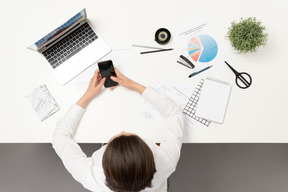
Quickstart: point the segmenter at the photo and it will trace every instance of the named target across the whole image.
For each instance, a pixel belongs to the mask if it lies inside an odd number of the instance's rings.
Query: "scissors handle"
[[[252,82],[252,78],[248,73],[244,72],[239,73],[237,72],[235,81],[238,87],[244,89],[245,89],[251,86]],[[240,81],[243,84],[239,84]]]
[[[252,78],[248,73],[244,72],[240,72],[240,73],[236,71],[233,67],[228,64],[228,62],[224,61],[233,72],[236,76],[236,77],[235,81],[238,87],[244,89],[245,89],[251,86],[252,82]]]

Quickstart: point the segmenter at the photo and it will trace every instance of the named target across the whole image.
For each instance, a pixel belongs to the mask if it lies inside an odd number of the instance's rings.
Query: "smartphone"
[[[106,60],[108,61],[103,61],[98,63],[98,68],[99,66],[100,73],[103,79],[105,77],[106,79],[104,85],[105,88],[116,86],[118,85],[118,83],[114,81],[109,77],[114,76],[116,77],[116,75],[113,64],[112,60]]]

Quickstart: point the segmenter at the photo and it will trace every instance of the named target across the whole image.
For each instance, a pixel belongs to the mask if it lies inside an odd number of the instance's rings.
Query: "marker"
[[[212,67],[213,66],[209,66],[197,72],[195,72],[189,75],[189,79],[190,78],[208,69]]]

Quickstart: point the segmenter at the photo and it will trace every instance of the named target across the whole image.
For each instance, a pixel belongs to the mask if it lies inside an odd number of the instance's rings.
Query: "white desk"
[[[76,89],[74,80],[64,86],[60,85],[49,71],[47,63],[36,53],[25,48],[58,26],[83,8],[86,8],[90,22],[96,30],[105,40],[111,48],[135,44],[158,46],[153,40],[154,32],[161,27],[172,29],[181,24],[191,21],[199,16],[206,16],[209,20],[212,27],[222,46],[227,59],[237,70],[249,72],[254,80],[250,89],[244,90],[237,88],[234,82],[234,75],[227,67],[212,73],[208,71],[192,79],[186,78],[190,72],[187,68],[175,63],[180,53],[177,49],[177,43],[173,38],[166,47],[174,47],[175,51],[143,55],[139,55],[139,49],[133,49],[133,67],[136,82],[146,82],[147,78],[156,81],[158,73],[165,73],[173,79],[194,87],[201,77],[207,75],[230,82],[233,86],[225,119],[224,124],[218,124],[212,123],[209,127],[201,126],[194,127],[191,135],[185,142],[197,143],[256,142],[288,142],[288,127],[287,123],[288,111],[288,93],[287,89],[288,79],[287,47],[288,43],[287,32],[288,5],[287,1],[281,0],[270,2],[254,0],[231,1],[227,0],[215,1],[211,0],[195,1],[169,1],[165,0],[157,1],[135,1],[131,0],[119,1],[66,1],[50,1],[44,2],[35,0],[21,1],[11,1],[1,2],[1,12],[2,24],[1,37],[1,101],[0,142],[49,142],[57,121],[83,93]],[[120,87],[112,92],[106,90],[90,104],[79,126],[76,136],[77,142],[104,142],[114,135],[122,130],[134,132],[141,136],[157,140],[162,135],[163,130],[152,125],[138,124],[135,119],[135,103],[138,95]],[[259,49],[255,54],[238,54],[232,50],[225,35],[230,24],[234,19],[244,18],[255,15],[266,26],[269,38],[266,46]],[[62,109],[42,123],[27,103],[25,97],[41,84],[46,84],[52,94]]]

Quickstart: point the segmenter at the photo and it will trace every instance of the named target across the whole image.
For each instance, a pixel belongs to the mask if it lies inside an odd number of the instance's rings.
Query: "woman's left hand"
[[[85,93],[76,104],[84,108],[86,108],[90,101],[99,94],[100,91],[104,84],[106,78],[101,78],[100,72],[99,69],[97,69],[94,74],[94,75],[91,79],[88,87]]]

